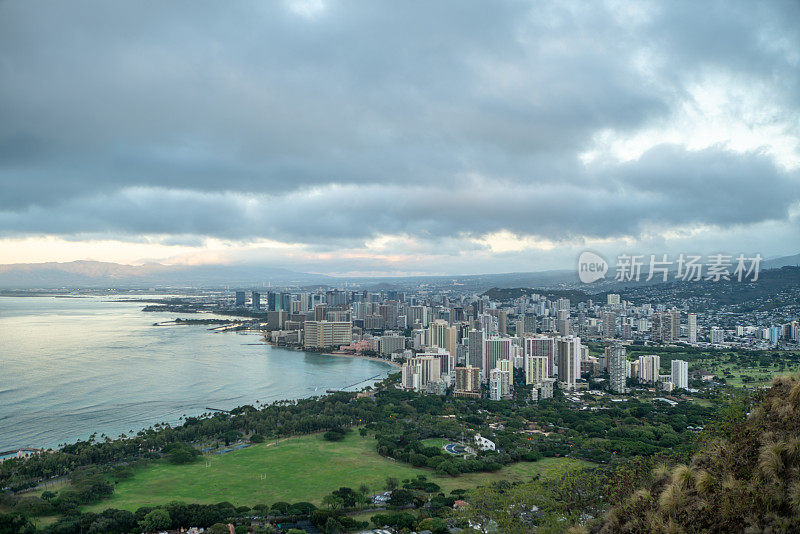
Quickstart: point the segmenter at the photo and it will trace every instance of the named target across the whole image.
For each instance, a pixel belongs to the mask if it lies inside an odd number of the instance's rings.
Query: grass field
[[[441,438],[427,438],[429,439],[420,440],[422,444],[427,447],[436,447],[441,448],[445,445],[453,441],[447,439]]]
[[[495,473],[473,473],[454,477],[439,477],[432,470],[417,468],[377,455],[373,437],[361,437],[353,431],[341,442],[327,442],[318,434],[289,438],[270,444],[262,444],[223,455],[206,455],[195,464],[179,465],[157,462],[136,471],[133,477],[118,484],[112,497],[98,504],[86,507],[85,511],[99,511],[111,507],[133,511],[141,506],[161,504],[175,500],[200,503],[230,502],[238,506],[265,503],[310,501],[318,505],[325,495],[342,486],[356,487],[365,482],[376,492],[382,489],[387,476],[401,480],[424,474],[447,492],[457,488],[467,489],[499,480],[526,480],[532,476],[562,465],[579,464],[578,460],[548,458],[532,463],[520,463],[508,466]]]
[[[758,360],[750,360],[749,364],[738,361],[731,356],[738,354],[735,349],[719,351],[677,350],[673,348],[667,351],[663,350],[659,347],[636,347],[630,346],[628,352],[629,359],[634,359],[640,355],[647,354],[661,354],[661,371],[666,374],[670,372],[669,362],[671,358],[683,359],[689,362],[690,369],[699,369],[710,372],[725,379],[727,384],[738,387],[746,386],[753,387],[769,385],[774,377],[800,371],[800,363],[793,360],[797,352],[768,351],[769,365],[761,366]]]

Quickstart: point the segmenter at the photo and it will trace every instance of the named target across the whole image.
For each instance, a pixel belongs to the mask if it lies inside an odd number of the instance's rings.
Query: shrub
[[[342,441],[346,435],[340,430],[333,429],[324,433],[323,436],[325,440],[335,442]]]

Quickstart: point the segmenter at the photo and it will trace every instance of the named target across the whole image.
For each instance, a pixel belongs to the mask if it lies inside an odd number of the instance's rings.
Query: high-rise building
[[[456,354],[457,346],[457,337],[458,331],[456,327],[450,326],[448,322],[440,319],[437,319],[429,324],[429,331],[428,342],[431,347],[438,347],[446,350],[451,354]]]
[[[670,341],[674,341],[680,339],[680,311],[674,307],[669,313],[670,317]]]
[[[488,380],[490,371],[497,367],[497,362],[501,360],[509,360],[511,356],[511,340],[508,338],[490,338],[485,340],[484,345],[483,358],[481,364],[484,380]]]
[[[619,305],[620,303],[620,295],[618,294],[609,293],[607,296],[607,304],[610,306]]]
[[[314,320],[319,321],[326,320],[329,307],[323,304],[319,304],[313,308],[314,316]],[[275,299],[279,302],[281,299]]]
[[[415,306],[409,306],[407,312],[407,320],[409,325],[413,325],[417,323],[423,327],[428,327],[428,320],[427,307],[420,305]]]
[[[558,378],[564,389],[573,390],[577,388],[577,380],[580,376],[581,341],[579,337],[573,336],[568,336],[556,340],[556,348],[558,360]]]
[[[540,383],[543,380],[550,377],[550,364],[547,356],[525,356],[525,368],[526,384],[528,385]]]
[[[260,293],[255,291],[254,290],[251,294],[251,302],[252,308],[255,312],[260,310]]]
[[[518,318],[515,322],[515,331],[517,336],[519,337],[523,336],[526,332],[525,325],[525,321],[524,317],[522,318]]]
[[[419,368],[410,364],[409,362],[405,362],[401,367],[401,386],[405,389],[409,389],[420,390],[420,381]]]
[[[687,317],[688,327],[688,341],[693,344],[697,342],[697,315],[694,313],[689,313]]]
[[[454,370],[454,357],[445,349],[438,347],[429,352],[423,352],[416,355],[418,357],[431,357],[439,359],[440,363],[440,372],[443,379],[446,375],[448,381]]]
[[[235,306],[238,307],[244,307],[245,305],[246,300],[246,296],[244,291],[236,291],[235,294]]]
[[[383,317],[385,326],[387,328],[396,328],[397,326],[399,312],[396,303],[391,303],[378,306],[378,314]]]
[[[469,365],[463,367],[455,367],[455,392],[462,392],[475,393],[480,392],[480,369],[477,367]]]
[[[769,329],[769,339],[770,343],[774,348],[778,345],[782,330],[780,326],[771,326]]]
[[[712,325],[710,333],[711,343],[714,344],[720,344],[724,343],[725,339],[725,333],[724,329]]]
[[[535,315],[525,315],[524,319],[525,321],[525,333],[530,334],[536,334],[538,328],[537,319]]]
[[[535,391],[537,391],[537,400],[549,399],[553,397],[555,379],[549,378],[535,385]]]
[[[405,348],[405,337],[398,335],[384,335],[379,338],[380,355],[388,356],[396,352],[402,352]]]
[[[498,369],[494,369],[490,371],[489,388],[489,398],[492,400],[499,400],[506,398],[510,395],[509,376],[509,372]]]
[[[469,331],[468,336],[468,364],[482,369],[483,361],[483,355],[485,340],[483,331],[474,329]]]
[[[512,388],[514,383],[513,377],[514,379],[514,368],[513,361],[509,359],[502,359],[497,362],[497,368],[503,371],[507,371],[509,374],[509,383]]]
[[[483,331],[485,336],[495,333],[497,333],[496,323],[496,319],[492,315],[488,314],[480,314],[477,319],[477,326],[479,330]]]
[[[608,356],[608,365],[610,380],[610,389],[615,392],[620,393],[624,393],[626,389],[627,363],[626,351],[625,346],[619,344],[615,344],[609,347]]]
[[[281,308],[280,309],[288,313],[291,313],[292,305],[291,307],[292,299],[292,294],[288,293],[284,293],[280,295]]]
[[[275,311],[267,311],[267,330],[273,331],[274,330],[280,330],[284,328],[284,324],[287,319],[288,314],[282,310]]]
[[[346,345],[352,343],[352,322],[332,322],[324,321],[304,321],[304,346],[310,348],[318,348],[335,347],[341,345]]]
[[[643,382],[654,383],[659,380],[660,368],[660,356],[656,355],[641,355],[638,360],[638,379]]]
[[[612,339],[616,337],[616,326],[617,314],[612,311],[602,311],[602,317],[603,339]]]
[[[630,322],[623,317],[623,322],[621,325],[621,338],[628,340],[632,339],[632,327]]]
[[[565,336],[569,336],[571,329],[571,320],[567,317],[568,318],[558,319],[557,322],[557,330],[560,335]]]
[[[673,331],[673,315],[668,312],[657,312],[652,315],[651,337],[652,341],[667,342],[673,341],[672,335]]]
[[[417,369],[415,374],[419,375],[418,384],[416,385],[416,389],[424,389],[430,381],[441,379],[440,359],[430,355],[425,356],[419,356],[409,359],[405,365],[408,365]]]
[[[674,389],[688,389],[688,362],[681,360],[671,360],[671,380]]]
[[[554,337],[546,336],[535,336],[523,339],[524,355],[526,359],[532,356],[544,356],[548,358],[548,377],[554,374],[556,363],[556,342]]]

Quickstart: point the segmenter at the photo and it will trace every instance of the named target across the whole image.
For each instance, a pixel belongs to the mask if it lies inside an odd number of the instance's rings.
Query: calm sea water
[[[21,447],[51,447],[85,438],[94,432],[114,437],[161,422],[176,423],[181,416],[202,414],[206,407],[229,409],[239,405],[324,394],[324,390],[344,387],[379,374],[382,379],[392,369],[384,363],[352,358],[327,356],[273,347],[260,343],[258,334],[211,333],[206,326],[154,327],[154,322],[192,316],[187,314],[141,312],[142,303],[113,302],[106,298],[0,297],[0,451]]]

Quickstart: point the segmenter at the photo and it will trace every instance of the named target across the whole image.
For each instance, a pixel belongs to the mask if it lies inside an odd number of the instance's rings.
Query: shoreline
[[[267,345],[277,348],[284,348],[301,352],[306,352],[310,354],[318,354],[328,356],[333,356],[354,358],[389,364],[396,369],[400,369],[401,365],[396,362],[374,356],[365,356],[356,354],[329,352],[320,352],[308,351],[301,347],[286,347],[277,345],[267,340],[262,336],[262,342]]]
[[[331,353],[317,353],[320,354],[330,356],[336,356],[354,358],[384,363],[388,364],[397,369],[401,369],[401,365],[394,361],[388,360],[373,356],[366,356],[354,354],[338,353],[333,352]]]
[[[268,388],[246,385],[250,383],[237,371],[227,372],[233,383],[245,385],[234,400],[204,399],[188,389],[185,393],[177,393],[156,404],[150,404],[151,398],[136,387],[129,405],[120,410],[114,407],[110,388],[91,395],[98,408],[91,414],[73,423],[70,419],[82,413],[79,403],[68,402],[49,413],[60,416],[38,421],[33,416],[42,402],[36,400],[23,403],[16,409],[0,409],[0,417],[8,416],[9,425],[0,432],[0,452],[29,448],[60,450],[62,445],[85,441],[94,433],[104,433],[117,440],[119,435],[146,429],[158,422],[167,422],[173,426],[181,424],[181,415],[200,416],[208,405],[229,410],[261,400],[268,404],[280,400],[296,401],[320,395],[327,389],[337,389],[341,384],[327,376],[324,361],[309,359],[305,364],[313,374],[312,378],[297,376],[291,384],[277,383]],[[78,299],[55,299],[63,304],[54,308],[51,327],[62,328],[61,316],[68,317],[62,310],[82,309],[87,306],[90,321],[107,313],[113,316],[115,329],[126,328],[132,324],[142,332],[140,339],[159,339],[161,329],[152,326],[153,322],[174,321],[174,314],[157,313],[150,317],[135,304],[115,300],[107,301],[101,294]],[[264,352],[254,347],[238,347],[265,343],[262,331],[239,331],[234,333],[245,337],[210,337],[213,324],[182,330],[175,334],[178,349],[197,344],[203,357],[196,361],[192,359],[192,368],[203,369],[214,362],[224,362],[228,353],[246,356],[247,361],[261,360]],[[343,373],[341,383],[382,373],[375,381],[397,372],[397,363],[378,358],[361,357],[388,364],[384,369],[359,364],[364,376],[352,376],[352,371]],[[40,295],[23,297],[0,294],[10,301],[20,302],[20,310],[39,306],[37,299],[50,299]],[[99,373],[102,379],[113,387],[131,382],[126,378],[115,378],[113,374]],[[276,360],[294,359],[281,351],[294,349],[268,343],[278,349],[273,356]],[[31,351],[32,362],[46,362],[45,356],[53,351],[48,350],[40,352]],[[145,365],[150,366],[162,356],[146,356]],[[21,374],[11,376],[12,381],[19,379],[23,385],[30,382]],[[129,354],[143,354],[139,348],[130,347]],[[125,318],[126,309],[134,314],[132,321]],[[348,368],[343,359],[336,368]],[[347,354],[328,354],[332,356],[355,357]],[[15,315],[3,318],[4,326],[6,319],[17,320]],[[214,314],[193,317],[217,318]],[[173,323],[172,328],[191,325]],[[113,369],[129,369],[125,364]],[[303,359],[298,359],[296,365],[304,365]],[[205,339],[213,339],[207,348]],[[66,398],[56,392],[56,399]],[[204,377],[207,371],[198,371]],[[236,384],[232,391],[240,390]],[[369,384],[365,382],[358,390]]]

